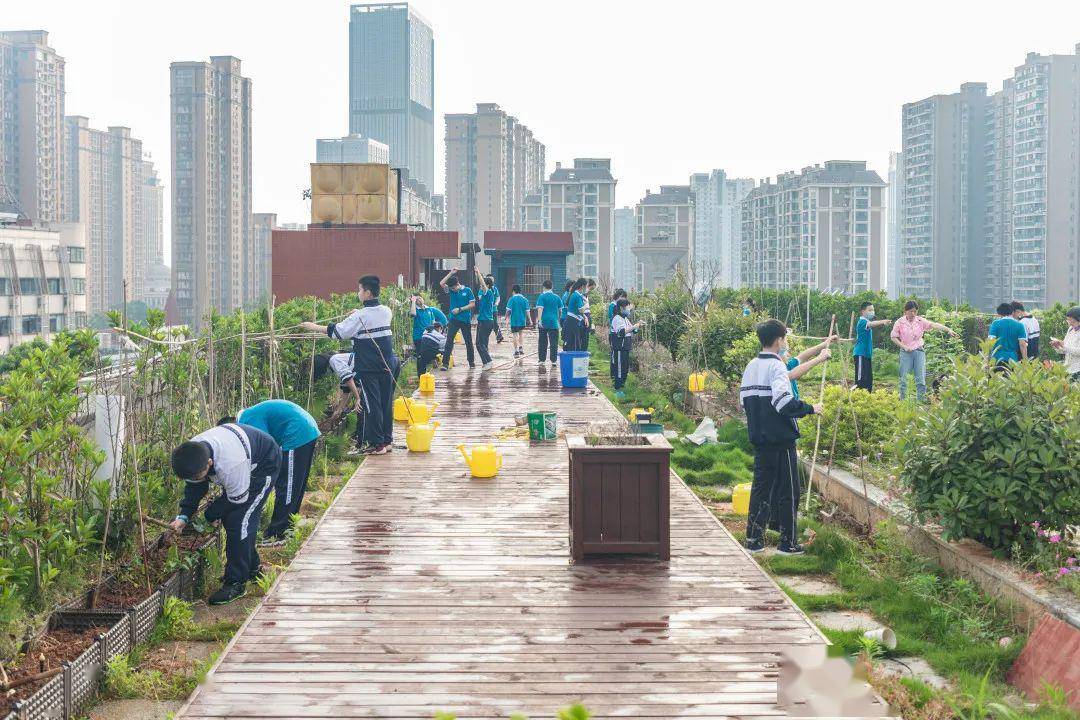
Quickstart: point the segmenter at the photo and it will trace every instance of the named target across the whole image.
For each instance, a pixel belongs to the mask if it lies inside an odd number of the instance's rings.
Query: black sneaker
[[[230,603],[245,596],[246,594],[246,583],[242,582],[241,583],[225,584],[208,598],[208,605],[222,605]]]
[[[801,545],[797,543],[784,543],[778,546],[776,553],[779,555],[788,556],[797,556],[805,554],[805,548]]]
[[[751,554],[756,554],[764,551],[765,547],[764,541],[760,540],[758,541],[751,541],[747,540],[744,544],[745,549]]]
[[[262,538],[256,543],[257,547],[276,547],[285,546],[287,539],[285,536],[268,536]],[[252,579],[254,579],[253,575]]]

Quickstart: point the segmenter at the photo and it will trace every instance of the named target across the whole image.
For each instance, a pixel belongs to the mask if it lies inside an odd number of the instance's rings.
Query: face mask
[[[620,311],[620,312],[622,316],[629,316],[630,314],[630,310],[629,308],[625,308]]]
[[[867,312],[865,316],[867,320],[873,320],[875,317],[875,313],[873,312]]]

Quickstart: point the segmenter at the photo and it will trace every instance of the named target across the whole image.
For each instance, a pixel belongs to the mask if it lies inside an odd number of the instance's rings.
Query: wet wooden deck
[[[522,365],[484,374],[464,368],[463,352],[454,371],[438,374],[437,418],[442,424],[430,455],[400,450],[364,461],[283,577],[231,643],[209,678],[178,716],[185,718],[431,718],[438,709],[460,717],[504,718],[516,711],[533,718],[554,717],[556,709],[581,700],[599,717],[670,718],[781,715],[776,706],[778,653],[787,645],[823,643],[821,635],[676,477],[671,482],[672,560],[589,561],[576,566],[569,563],[566,442],[534,444],[519,440],[495,441],[505,456],[503,471],[493,480],[470,479],[455,444],[485,441],[530,409],[557,410],[560,431],[620,420],[617,412],[598,391],[562,391],[556,370],[526,359]],[[494,347],[498,363],[510,355],[509,342]]]

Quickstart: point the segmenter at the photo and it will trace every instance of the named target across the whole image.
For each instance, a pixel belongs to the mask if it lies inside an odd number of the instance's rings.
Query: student
[[[1051,345],[1064,356],[1063,362],[1072,382],[1080,384],[1080,307],[1074,307],[1066,312],[1066,321],[1068,328],[1063,339],[1051,337]]]
[[[582,309],[582,314],[584,321],[583,326],[585,345],[583,349],[587,349],[589,333],[591,333],[593,326],[591,315],[591,301],[592,293],[595,287],[595,280],[591,278],[587,278],[583,294],[584,303]]]
[[[326,417],[332,421],[336,421],[345,411],[345,403],[351,395],[353,399],[352,409],[348,412],[355,412],[357,416],[355,439],[355,450],[349,450],[350,455],[359,454],[363,444],[364,417],[362,399],[354,379],[355,375],[353,368],[353,353],[348,353],[316,354],[313,379],[317,381],[323,377],[328,370],[332,370],[338,378],[340,395],[331,406],[326,409]]]
[[[256,580],[260,574],[260,560],[256,547],[256,538],[263,508],[281,464],[281,450],[269,434],[251,426],[227,423],[209,429],[175,448],[171,455],[171,470],[186,483],[178,514],[171,524],[173,530],[180,532],[191,520],[212,482],[221,486],[223,491],[207,508],[204,514],[208,522],[221,521],[226,533],[226,562],[222,586],[208,598],[210,605],[225,604],[244,596],[248,581]]]
[[[1014,303],[1003,302],[997,308],[998,318],[990,324],[988,337],[995,340],[992,352],[992,356],[996,362],[995,370],[1001,372],[1007,371],[1010,362],[1017,362],[1023,359],[1027,359],[1027,338],[1026,331],[1022,323],[1014,317]]]
[[[477,311],[476,348],[482,363],[482,370],[488,370],[494,366],[489,349],[489,341],[495,325],[497,312],[496,297],[494,290],[494,277],[490,275],[484,276],[476,269],[476,276],[478,280]]]
[[[954,337],[959,336],[956,332],[944,325],[930,321],[918,315],[919,305],[914,301],[906,301],[903,315],[896,321],[890,334],[891,341],[900,348],[899,367],[899,395],[902,400],[906,397],[907,381],[908,374],[914,373],[915,378],[917,401],[924,402],[926,395],[926,383],[925,376],[926,360],[923,335],[929,330],[935,330],[945,332]]]
[[[498,286],[495,282],[493,277],[493,283],[491,287],[494,294],[494,326],[493,326],[497,344],[500,344],[505,340],[500,326],[499,309],[501,305],[501,294]]]
[[[563,341],[565,345],[565,323],[568,307],[569,298],[574,284],[574,280],[568,280],[565,284],[561,298],[562,306],[560,312],[560,328],[563,332]]]
[[[507,300],[505,315],[513,337],[514,345],[514,358],[524,357],[523,339],[524,329],[529,323],[529,301],[521,292],[521,286],[515,283],[512,287],[512,296]]]
[[[572,284],[567,303],[566,316],[563,329],[563,347],[565,351],[584,351],[587,346],[587,329],[584,308],[587,302],[583,294],[587,282],[584,278],[580,278]]]
[[[471,322],[473,309],[477,306],[473,290],[459,281],[457,276],[458,268],[453,268],[448,275],[440,281],[440,285],[448,292],[450,299],[450,317],[447,329],[447,339],[442,361],[442,370],[448,370],[451,356],[457,334],[460,332],[466,348],[467,360],[470,368],[475,367],[474,350]]]
[[[804,551],[797,538],[797,506],[800,494],[796,442],[800,435],[796,420],[806,415],[821,412],[821,405],[809,405],[793,396],[787,369],[780,356],[787,346],[785,324],[772,318],[757,325],[756,329],[762,352],[748,363],[742,377],[740,397],[746,415],[749,440],[754,448],[754,479],[752,484],[745,546],[749,552],[756,553],[764,550],[764,531],[772,513],[773,505],[777,506],[780,541],[777,552],[784,555],[801,555]]]
[[[400,366],[393,349],[392,326],[392,310],[379,302],[380,282],[377,276],[367,275],[360,278],[358,294],[363,306],[341,321],[324,326],[310,321],[301,323],[301,327],[314,332],[325,332],[331,339],[352,339],[354,368],[362,397],[365,414],[361,452],[374,455],[382,455],[390,452],[392,443],[394,390]]]
[[[417,359],[417,368],[420,375],[425,373],[429,365],[436,362],[436,356],[443,352],[446,337],[441,323],[436,322],[426,330],[418,344]]]
[[[855,385],[869,392],[873,392],[873,372],[872,365],[873,343],[873,328],[891,325],[891,319],[875,320],[875,308],[873,302],[863,302],[860,306],[860,314],[856,327],[856,339],[853,349],[853,353],[855,368]]]
[[[790,357],[786,346],[780,357],[788,371],[792,394],[795,399],[800,399],[797,380],[806,374],[814,367],[828,360],[831,356],[830,345],[839,339],[837,335],[832,335],[823,342],[811,347],[794,357]]]
[[[629,300],[621,297],[616,304],[616,311],[611,322],[611,347],[610,370],[616,397],[622,400],[625,396],[623,389],[629,371],[632,337],[645,322],[631,323],[629,317],[631,308]]]
[[[743,316],[750,316],[756,308],[754,302],[752,298],[747,298],[744,303],[743,310]]]
[[[618,300],[628,297],[627,291],[621,288],[617,288],[614,293],[611,301],[608,306],[608,311],[607,315],[609,326],[609,328],[616,311],[616,307]]]
[[[1026,359],[1037,360],[1039,356],[1039,340],[1041,333],[1040,321],[1031,314],[1026,312],[1023,303],[1016,301],[1012,301],[1013,313],[1013,317],[1023,325],[1027,336],[1027,352]]]
[[[282,399],[273,399],[259,403],[241,411],[237,418],[224,418],[218,425],[235,422],[256,428],[270,435],[282,450],[281,466],[275,480],[274,491],[275,502],[271,521],[258,545],[271,547],[283,545],[290,530],[291,516],[299,512],[305,491],[317,441],[321,434],[314,418],[298,404]]]
[[[538,364],[542,367],[549,352],[550,364],[554,367],[557,363],[557,358],[560,322],[563,308],[563,303],[559,296],[553,292],[551,280],[543,280],[544,289],[537,298],[535,304],[539,312]]]
[[[413,318],[412,331],[412,337],[415,355],[418,356],[420,349],[419,344],[424,332],[436,322],[446,325],[448,321],[445,315],[439,308],[427,306],[423,298],[417,294],[410,298],[410,307],[409,314]],[[417,365],[418,375],[422,373]]]

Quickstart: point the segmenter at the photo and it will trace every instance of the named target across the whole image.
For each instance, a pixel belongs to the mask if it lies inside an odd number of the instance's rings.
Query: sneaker
[[[745,549],[751,554],[756,554],[764,551],[765,547],[764,541],[761,540],[757,541],[751,541],[747,540],[744,544]]]
[[[230,603],[246,595],[246,582],[229,584],[223,584],[221,588],[208,597],[208,605],[222,605]]]
[[[469,363],[469,368],[471,369],[475,369],[476,366],[474,361]]]
[[[284,536],[269,536],[261,539],[257,542],[257,547],[279,547],[285,545],[287,540]]]
[[[545,361],[543,360],[539,360],[538,362],[538,366],[542,368],[543,367],[545,366]]]
[[[390,445],[382,445],[372,448],[364,454],[368,455],[384,455],[390,452]]]
[[[446,366],[442,366],[440,365],[438,369],[443,372],[449,371],[447,370],[450,369]]]
[[[491,361],[484,363],[481,367],[482,370],[488,370],[495,366],[494,365],[492,361]]]
[[[551,360],[550,363],[550,364],[552,367],[556,367],[558,364],[559,363],[555,360]]]
[[[778,555],[789,556],[797,556],[805,554],[805,548],[801,545],[797,543],[790,543],[788,544],[782,544],[778,547],[776,552]]]

